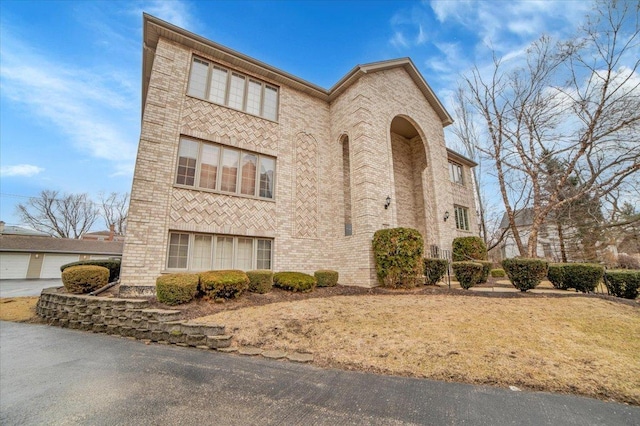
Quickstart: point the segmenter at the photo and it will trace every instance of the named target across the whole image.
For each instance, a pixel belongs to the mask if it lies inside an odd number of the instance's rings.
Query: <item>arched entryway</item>
[[[414,228],[420,231],[426,241],[425,205],[424,192],[424,177],[427,164],[424,143],[416,127],[408,119],[397,115],[392,121],[390,130],[394,180],[396,226]]]

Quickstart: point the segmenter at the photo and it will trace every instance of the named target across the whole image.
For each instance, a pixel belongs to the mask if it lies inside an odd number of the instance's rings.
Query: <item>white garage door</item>
[[[30,254],[18,253],[0,253],[0,279],[25,279],[27,274],[28,267],[30,259]]]
[[[79,260],[79,255],[65,255],[49,254],[45,254],[44,257],[40,278],[61,278],[60,266],[69,263],[74,262]]]

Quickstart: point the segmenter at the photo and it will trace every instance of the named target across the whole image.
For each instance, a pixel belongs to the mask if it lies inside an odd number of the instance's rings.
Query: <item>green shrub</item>
[[[105,286],[109,281],[109,269],[101,266],[91,265],[79,265],[66,268],[61,275],[62,281],[64,286],[69,293],[78,294],[83,294],[91,292]]]
[[[598,264],[580,263],[570,263],[562,265],[563,273],[563,283],[568,288],[573,288],[584,293],[593,292],[603,277],[604,273],[604,267]]]
[[[339,277],[339,272],[332,270],[319,270],[314,273],[314,276],[317,282],[317,287],[332,287],[337,285]]]
[[[422,257],[424,244],[422,236],[417,230],[409,228],[379,229],[373,236],[373,249],[378,280],[382,286],[392,288],[404,287],[408,288],[415,287],[421,279],[423,271]]]
[[[453,240],[452,249],[452,253],[453,261],[487,260],[487,248],[482,238],[475,236],[470,236],[468,237],[458,237]]]
[[[551,263],[548,268],[547,278],[552,284],[554,288],[564,290],[568,289],[564,281],[564,265],[566,264],[560,263]]]
[[[185,274],[171,274],[159,276],[156,280],[156,290],[157,300],[162,303],[169,305],[177,305],[190,302],[198,294],[199,284],[199,276],[196,274]]]
[[[491,277],[497,278],[501,278],[506,276],[504,269],[500,268],[496,268],[498,269],[491,269],[490,273]]]
[[[251,292],[263,294],[267,293],[271,291],[273,286],[273,272],[270,270],[255,270],[253,271],[247,271],[246,274],[249,279],[249,286],[248,290]]]
[[[635,299],[638,297],[640,286],[640,270],[607,270],[604,276],[606,285],[609,293],[615,296],[630,299]]]
[[[274,286],[290,291],[297,292],[309,292],[313,291],[317,283],[315,277],[308,274],[297,272],[279,272],[274,274],[273,278],[274,282]]]
[[[513,259],[506,259],[502,261],[502,266],[513,286],[524,292],[535,287],[547,276],[548,266],[548,262],[544,260],[538,259],[515,258]]]
[[[218,270],[200,273],[200,282],[201,290],[208,296],[215,299],[227,299],[236,298],[249,288],[249,278],[245,272],[238,270]]]
[[[482,275],[481,279],[479,283],[486,283],[493,265],[494,264],[490,261],[482,260],[474,260],[474,262],[481,264],[483,268],[482,271]]]
[[[423,258],[423,272],[426,279],[426,285],[434,285],[438,283],[444,276],[447,272],[448,268],[448,262],[446,259],[432,258]]]
[[[483,272],[483,266],[479,263],[468,261],[460,261],[456,262],[452,262],[452,268],[456,278],[462,288],[468,289],[479,283],[482,278]]]
[[[70,267],[74,266],[89,265],[106,267],[109,271],[109,275],[108,282],[114,282],[119,278],[121,265],[121,261],[118,257],[113,259],[92,259],[73,262],[63,265],[60,268],[61,272]]]

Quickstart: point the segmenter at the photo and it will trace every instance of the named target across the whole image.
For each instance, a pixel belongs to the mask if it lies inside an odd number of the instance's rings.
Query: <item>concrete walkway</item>
[[[146,345],[129,339],[46,326],[0,322],[0,424],[47,424],[136,425],[171,424],[262,425],[332,425],[341,424],[394,425],[408,424],[531,425],[640,425],[640,408],[586,398],[538,392],[516,392],[505,389],[318,368],[309,365],[157,344]]]

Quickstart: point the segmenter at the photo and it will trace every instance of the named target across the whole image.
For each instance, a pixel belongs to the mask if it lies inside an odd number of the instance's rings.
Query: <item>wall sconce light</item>
[[[444,215],[444,222],[445,220],[445,223],[450,216],[450,214],[447,210]]]
[[[386,209],[390,206],[391,200],[390,196],[387,196],[385,202],[384,208]]]

